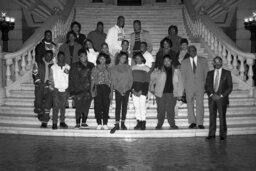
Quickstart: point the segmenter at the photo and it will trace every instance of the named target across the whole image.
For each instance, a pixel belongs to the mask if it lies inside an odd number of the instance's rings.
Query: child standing
[[[50,83],[49,79],[50,73],[50,69],[53,64],[52,62],[53,56],[53,51],[49,50],[47,50],[43,58],[36,63],[35,64],[33,68],[32,74],[35,86],[35,95],[34,108],[35,106],[34,112],[37,113],[39,121],[42,121],[41,128],[46,128],[48,122],[50,118],[49,116],[50,110],[52,106],[52,93],[49,88]]]
[[[135,64],[136,65],[132,66],[133,80],[132,92],[133,100],[135,108],[135,115],[137,120],[137,124],[134,129],[138,129],[145,130],[146,128],[146,97],[148,93],[148,88],[150,79],[149,74],[150,68],[147,66],[145,64],[146,61],[141,53],[136,53],[133,58],[134,58]]]
[[[69,127],[68,126],[65,122],[65,106],[67,98],[67,92],[69,81],[69,74],[70,66],[67,64],[65,64],[65,55],[64,53],[60,51],[57,56],[57,64],[54,64],[51,68],[51,88],[53,91],[53,122],[52,129],[57,129],[58,116],[59,110],[60,112],[60,128],[66,129]]]

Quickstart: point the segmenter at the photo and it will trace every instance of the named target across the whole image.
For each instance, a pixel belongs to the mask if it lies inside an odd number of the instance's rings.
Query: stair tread
[[[96,130],[95,128],[83,130],[81,129],[77,130],[72,128],[67,129],[63,129],[53,130],[49,127],[45,129],[41,129],[38,125],[27,125],[5,124],[0,124],[0,133],[10,134],[27,134],[31,135],[50,136],[60,136],[83,137],[112,137],[127,138],[127,141],[132,139],[128,138],[154,138],[181,137],[208,136],[208,129],[194,129],[189,129],[180,127],[180,129],[174,130],[169,129],[165,126],[163,130],[155,130],[154,127],[147,127],[147,129],[143,131],[139,130],[131,130],[133,129],[122,131],[118,131],[114,134],[109,133],[110,130]],[[243,124],[239,125],[229,126],[228,131],[228,135],[239,134],[256,134],[256,124]],[[218,128],[216,133],[218,136]]]

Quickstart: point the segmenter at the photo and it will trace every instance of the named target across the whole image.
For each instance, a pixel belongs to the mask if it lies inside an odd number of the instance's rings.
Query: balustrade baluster
[[[15,79],[16,81],[19,77],[19,63],[20,57],[16,57],[15,60],[15,64],[14,68],[15,66],[14,71]]]
[[[227,64],[229,69],[232,70],[233,68],[232,63],[231,65],[232,60],[231,53],[228,49],[227,60]]]
[[[227,62],[227,54],[225,46],[223,46],[222,53],[223,64],[225,64],[226,66]]]
[[[246,80],[245,73],[244,58],[241,56],[238,57],[238,58],[240,61],[239,73],[240,71],[239,75],[239,78],[244,81]]]
[[[222,57],[222,46],[220,42],[218,44],[218,56]]]
[[[28,51],[28,56],[27,61],[26,70],[30,70],[32,66],[32,59],[31,50]]]
[[[233,66],[233,72],[235,75],[239,75],[238,65],[237,56],[236,54],[233,54],[233,64],[232,62]]]
[[[249,85],[249,86],[253,87],[254,86],[253,75],[253,68],[254,60],[252,59],[248,59],[247,57],[247,63],[249,67],[248,74],[248,78],[247,82]]]
[[[13,64],[13,60],[11,59],[7,59],[6,62],[6,82],[7,86],[11,84],[12,83],[11,76],[11,67],[9,67]]]
[[[218,55],[218,41],[216,36],[215,38],[214,41],[215,39],[214,49],[215,55]]]
[[[210,46],[212,51],[214,51],[214,47],[215,43],[214,40],[215,42],[214,37],[214,36],[215,35],[211,34],[211,39]]]
[[[24,54],[23,56],[22,54],[21,61],[21,68],[20,75],[24,75],[26,71],[25,66],[26,68],[26,61],[25,57],[26,59],[26,54]]]

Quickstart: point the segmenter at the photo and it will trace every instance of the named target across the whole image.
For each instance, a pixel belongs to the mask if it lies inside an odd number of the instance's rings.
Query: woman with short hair
[[[111,61],[109,56],[103,53],[100,53],[97,58],[96,63],[97,63],[96,67],[93,68],[91,75],[91,93],[93,98],[94,96],[94,108],[96,120],[98,125],[97,128],[98,130],[102,129],[106,130],[108,129],[107,122],[108,124],[110,102],[112,99],[113,94],[111,88],[111,75],[110,70],[108,65],[109,65]],[[103,127],[102,124],[102,120],[103,122]]]

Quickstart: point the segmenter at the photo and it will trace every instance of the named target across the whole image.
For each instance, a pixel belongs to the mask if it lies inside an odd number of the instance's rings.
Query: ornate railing
[[[75,11],[73,7],[74,0],[67,1],[66,7],[62,13],[53,15],[39,28],[35,32],[23,45],[21,49],[16,52],[12,53],[8,53],[4,55],[5,69],[6,83],[6,92],[8,97],[8,90],[12,89],[19,86],[19,84],[27,80],[31,76],[31,72],[35,59],[35,48],[38,43],[43,39],[45,30],[51,30],[53,39],[57,44],[59,40],[63,40],[67,32],[70,28],[70,25],[73,20],[75,15]]]
[[[254,85],[253,76],[253,67],[255,59],[255,55],[251,53],[242,52],[242,51],[238,49],[234,42],[210,19],[207,15],[199,15],[190,9],[192,7],[189,5],[185,5],[184,10],[184,18],[186,23],[189,30],[193,36],[202,39],[206,43],[214,55],[222,57],[224,66],[230,70],[235,77],[234,77],[239,84],[239,89],[246,89],[250,90],[250,96],[253,96],[253,89]]]

